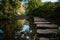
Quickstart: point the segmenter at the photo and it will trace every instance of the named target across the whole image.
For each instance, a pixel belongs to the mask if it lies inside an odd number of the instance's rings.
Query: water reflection
[[[1,28],[0,30],[0,40],[3,40],[3,34],[4,32]]]
[[[23,25],[23,27],[21,31],[19,32],[29,31],[30,28],[29,25]]]
[[[32,33],[32,30],[30,30],[29,22],[27,21],[25,21],[24,25],[23,25],[21,30],[17,31],[16,34],[15,38],[18,38],[19,34],[21,39],[22,37],[23,40],[27,39],[25,40],[31,40],[30,33]],[[18,36],[17,37],[17,35],[18,35]]]

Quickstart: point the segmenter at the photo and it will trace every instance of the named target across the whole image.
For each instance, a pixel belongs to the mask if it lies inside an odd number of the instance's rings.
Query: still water
[[[1,28],[0,30],[0,40],[3,40],[3,34],[4,32]]]

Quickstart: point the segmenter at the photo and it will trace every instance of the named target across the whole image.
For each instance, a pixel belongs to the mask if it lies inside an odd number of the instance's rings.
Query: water
[[[3,34],[4,32],[1,28],[0,30],[0,40],[3,40]]]
[[[23,27],[21,31],[21,32],[28,31],[29,31],[30,28],[29,25],[23,25]]]

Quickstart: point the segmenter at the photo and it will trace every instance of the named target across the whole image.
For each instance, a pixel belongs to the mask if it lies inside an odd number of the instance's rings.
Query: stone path
[[[54,40],[55,34],[59,31],[57,29],[57,25],[53,24],[47,20],[43,18],[35,17],[34,18],[34,23],[36,24],[37,28],[37,36],[39,40],[48,40],[53,38]],[[53,36],[53,34],[54,34],[54,35]]]

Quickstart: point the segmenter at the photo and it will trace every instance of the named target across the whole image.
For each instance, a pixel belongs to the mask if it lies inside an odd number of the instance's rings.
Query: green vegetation
[[[40,0],[30,0],[28,4],[28,13],[27,13],[29,16],[30,12],[31,12],[36,8],[38,8],[41,4]]]
[[[20,15],[24,14],[25,11],[23,6],[22,6],[20,1],[22,0],[2,0],[0,7],[0,27],[4,29],[5,31],[5,37],[6,35],[5,40],[14,40],[13,35],[14,37],[14,31],[18,29],[20,30],[20,29],[23,25],[25,21],[23,20],[15,20],[15,19],[19,14],[17,13],[22,13]],[[26,19],[29,21],[30,25],[30,30],[32,30],[32,32],[30,36],[32,40],[33,40],[36,35],[36,27],[35,26],[33,17],[35,16],[42,17],[48,20],[52,23],[54,23],[60,26],[60,3],[59,2],[53,3],[49,2],[41,3],[41,1],[39,0],[30,0],[28,4],[27,11],[27,16],[30,17]],[[17,39],[20,40],[20,38]],[[19,35],[19,37],[20,37],[20,36]]]
[[[60,8],[60,5],[59,5],[60,3],[59,2],[56,2],[57,3],[45,2],[45,3],[42,3],[42,5],[40,5],[38,4],[39,6],[36,7],[32,7],[32,10],[30,6],[27,7],[30,7],[30,9],[28,8],[29,11],[28,11],[28,14],[27,15],[31,15],[31,16],[38,16],[38,17],[42,17],[45,18],[51,22],[57,24],[57,25],[60,25],[59,20],[60,20],[59,13],[60,13],[60,11],[59,11],[60,9],[59,8]],[[31,6],[32,6],[32,5]],[[31,10],[30,9],[31,9]]]
[[[16,31],[18,24],[17,25],[17,20],[15,20],[15,19],[18,14],[17,13],[18,8],[19,10],[20,4],[21,4],[19,0],[14,0],[16,1],[10,0],[2,0],[1,4],[0,13],[0,27],[4,29],[5,33],[5,35],[4,40],[13,40],[13,35],[14,37],[13,33],[15,29]]]

